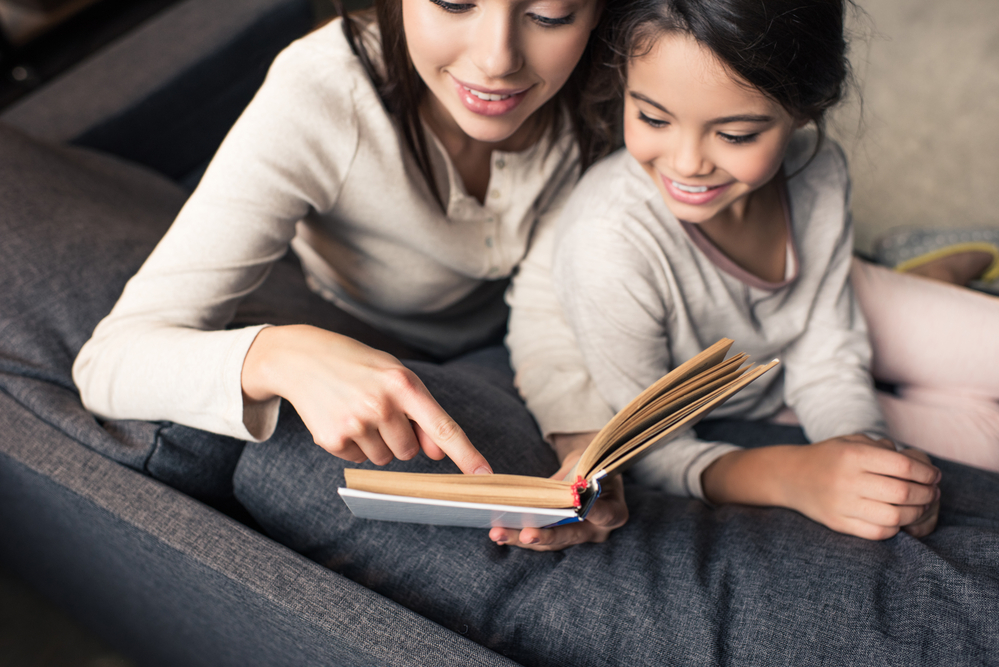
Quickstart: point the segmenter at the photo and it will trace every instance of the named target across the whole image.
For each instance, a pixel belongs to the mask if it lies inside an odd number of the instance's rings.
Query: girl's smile
[[[686,185],[659,174],[664,187],[671,198],[678,202],[698,206],[706,205],[726,192],[732,184],[731,182],[713,186],[701,185]]]
[[[668,207],[679,220],[701,224],[722,219],[734,221],[743,219],[751,194],[770,183],[780,169],[787,145],[795,129],[802,125],[779,104],[746,82],[738,79],[707,49],[686,34],[666,33],[645,54],[629,61],[626,93],[624,129],[627,149],[654,181]]]

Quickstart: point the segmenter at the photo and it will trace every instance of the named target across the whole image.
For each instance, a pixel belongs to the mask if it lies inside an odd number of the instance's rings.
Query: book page
[[[733,342],[729,339],[723,338],[691,359],[679,365],[656,382],[621,409],[595,437],[581,457],[577,468],[584,477],[595,470],[596,463],[610,450],[620,442],[621,434],[629,430],[635,416],[655,397],[722,363]]]
[[[490,475],[438,474],[408,473],[363,469],[344,469],[347,488],[381,494],[457,501],[551,508],[571,508],[575,506],[572,482],[537,477],[498,474]]]
[[[609,474],[622,471],[639,460],[643,456],[668,443],[671,436],[695,424],[712,410],[760,376],[778,364],[776,359],[767,364],[756,367],[732,381],[724,382],[720,381],[713,383],[712,388],[699,399],[688,403],[667,417],[653,424],[644,431],[625,443],[600,462],[599,469]]]

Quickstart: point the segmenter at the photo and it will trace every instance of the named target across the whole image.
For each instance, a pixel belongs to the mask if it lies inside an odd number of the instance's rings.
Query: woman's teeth
[[[677,189],[684,192],[691,193],[701,193],[705,192],[709,190],[709,186],[690,186],[679,183],[675,181],[672,181],[672,185]]]
[[[463,86],[465,90],[480,99],[486,101],[499,101],[511,97],[511,95],[507,95],[491,94],[482,92]]]

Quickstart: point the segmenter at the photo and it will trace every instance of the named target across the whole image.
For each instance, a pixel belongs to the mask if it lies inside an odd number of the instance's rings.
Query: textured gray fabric
[[[355,520],[335,493],[347,464],[317,448],[294,411],[286,408],[272,440],[246,445],[234,482],[236,495],[265,530],[282,542],[355,581],[522,664],[542,666],[673,665],[984,665],[999,652],[999,476],[942,461],[944,505],[938,530],[922,542],[904,534],[879,543],[838,534],[789,510],[727,506],[713,511],[699,501],[673,497],[634,484],[626,487],[631,519],[604,544],[578,546],[559,553],[539,554],[493,544],[481,530]],[[413,363],[412,367],[498,471],[545,475],[554,469],[524,407],[465,368]],[[803,438],[800,429],[720,419],[702,434],[750,446]],[[388,466],[397,470],[453,472],[453,464],[420,458]]]
[[[233,667],[416,665],[466,665],[501,666],[514,664],[307,560],[251,530],[161,484],[126,469],[86,449],[4,394],[0,397],[0,560],[110,643],[143,665]]]
[[[210,501],[231,496],[231,475],[243,443],[232,439],[205,438],[203,432],[172,424],[129,421],[108,422],[103,430],[79,402],[70,374],[71,362],[99,319],[112,307],[128,277],[135,271],[174,217],[186,197],[180,188],[152,172],[94,152],[45,145],[0,124],[0,270],[0,389],[76,440],[121,463],[153,475],[194,496]]]

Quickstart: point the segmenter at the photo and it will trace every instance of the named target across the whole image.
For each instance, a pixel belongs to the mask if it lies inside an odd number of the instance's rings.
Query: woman
[[[104,418],[166,420],[249,441],[267,441],[276,427],[281,397],[293,405],[317,443],[329,452],[354,463],[412,459],[420,450],[436,460],[448,455],[464,473],[490,473],[491,467],[414,373],[393,356],[341,333],[308,326],[255,326],[225,331],[240,300],[258,286],[291,245],[300,259],[309,285],[340,311],[346,329],[358,319],[387,336],[405,355],[447,360],[498,342],[506,323],[503,289],[523,257],[545,246],[531,239],[546,236],[547,223],[584,165],[611,143],[594,122],[573,121],[589,66],[588,46],[601,14],[598,0],[493,1],[459,4],[433,0],[379,1],[375,17],[336,21],[297,42],[279,56],[260,91],[229,135],[172,227],[77,357],[73,374],[87,408]],[[614,510],[570,531],[573,541],[601,539],[627,516],[619,499]]]

